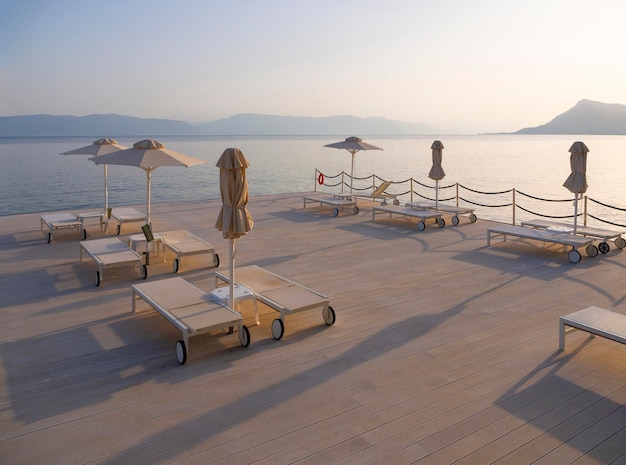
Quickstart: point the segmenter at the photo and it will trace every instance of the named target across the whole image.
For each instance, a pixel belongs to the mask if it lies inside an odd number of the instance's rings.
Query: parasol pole
[[[577,227],[578,207],[578,193],[575,193],[574,208],[574,233],[575,235],[577,231]]]
[[[104,201],[105,207],[104,211],[106,215],[106,213],[108,210],[108,171],[107,164],[103,164],[104,180],[104,197],[105,203]]]
[[[230,294],[230,298],[229,300],[230,306],[234,311],[235,307],[235,297],[234,288],[235,278],[234,274],[235,266],[235,239],[231,237],[230,242],[229,258],[230,266],[230,286],[229,290]]]
[[[354,163],[355,151],[350,151],[352,157],[351,164],[351,174],[350,191],[351,195],[353,192],[353,187],[354,169]]]
[[[151,169],[147,167],[146,171],[147,175],[147,206],[146,210],[147,220],[147,224],[151,225]]]
[[[439,180],[436,180],[436,211],[438,211],[438,196],[439,184]]]

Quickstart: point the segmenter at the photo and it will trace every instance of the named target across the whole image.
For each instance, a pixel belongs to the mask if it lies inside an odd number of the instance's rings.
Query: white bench
[[[572,313],[559,318],[559,350],[564,350],[565,344],[565,335],[571,331],[580,330],[588,332],[592,336],[597,335],[626,345],[626,315],[607,310],[593,306]]]
[[[183,338],[176,343],[176,356],[179,363],[184,364],[187,360],[189,341],[190,337],[208,333],[207,332],[238,327],[239,341],[244,348],[250,344],[250,336],[248,328],[243,325],[243,319],[239,313],[224,305],[212,299],[210,295],[179,277],[175,277],[156,281],[132,285],[132,311],[136,313],[136,300],[142,299],[158,312],[180,331]]]
[[[576,225],[576,234],[582,236],[590,237],[602,240],[598,247],[599,251],[604,254],[610,250],[608,243],[609,240],[613,240],[616,246],[620,249],[626,247],[626,241],[622,236],[623,232],[600,228]],[[549,230],[557,232],[565,232],[570,234],[574,234],[574,225],[569,223],[565,223],[544,219],[534,219],[521,222],[521,226]]]
[[[426,221],[433,220],[442,229],[445,225],[445,220],[443,220],[441,212],[437,212],[433,210],[418,210],[410,207],[406,207],[391,205],[382,205],[373,207],[372,212],[372,221],[376,221],[376,215],[387,213],[390,219],[394,214],[396,215],[408,217],[410,222],[410,218],[417,218],[418,220],[417,227],[418,231],[423,231],[426,225]]]
[[[487,246],[490,246],[492,236],[502,236],[505,242],[508,235],[512,236],[562,245],[566,248],[568,246],[573,247],[567,255],[571,263],[578,263],[581,259],[581,255],[578,251],[578,247],[587,247],[587,252],[589,256],[595,256],[597,250],[593,244],[593,240],[588,238],[565,233],[560,233],[547,230],[536,229],[510,225],[502,225],[493,227],[487,229]],[[593,251],[595,248],[595,255]]]
[[[319,203],[320,207],[324,205],[328,205],[333,207],[333,217],[339,216],[339,212],[347,208],[351,209],[354,214],[358,214],[359,210],[356,201],[356,195],[343,195],[341,196],[307,196],[303,197],[304,205],[305,209],[308,203]]]

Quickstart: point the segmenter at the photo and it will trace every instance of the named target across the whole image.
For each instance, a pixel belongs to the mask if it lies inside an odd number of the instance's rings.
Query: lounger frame
[[[454,226],[458,225],[460,221],[459,216],[467,216],[470,222],[473,223],[477,221],[477,217],[475,213],[475,209],[470,207],[465,207],[452,205],[439,202],[440,203],[436,203],[425,201],[416,201],[407,203],[404,205],[411,208],[432,210],[447,213],[451,215],[451,221]]]
[[[83,261],[84,254],[88,255],[96,264],[98,268],[95,275],[95,285],[99,287],[104,278],[104,269],[109,268],[129,266],[138,267],[141,278],[146,279],[148,274],[146,265],[144,264],[142,256],[130,248],[118,238],[106,238],[89,240],[80,242],[80,260]]]
[[[626,315],[607,310],[593,306],[591,306],[582,310],[560,317],[559,322],[559,350],[564,350],[565,346],[565,335],[572,331],[581,330],[590,333],[590,336],[597,335],[626,345]]]
[[[212,300],[211,296],[187,281],[179,277],[174,277],[161,280],[132,285],[132,313],[137,311],[137,301],[141,299],[148,304],[181,332],[182,339],[176,343],[176,355],[178,362],[183,365],[186,361],[189,351],[189,338],[215,331],[226,329],[230,330],[236,326],[240,344],[246,348],[250,343],[250,336],[248,328],[244,325],[242,316],[237,312],[219,302]]]
[[[441,228],[445,227],[445,221],[442,217],[442,212],[437,212],[433,210],[419,210],[409,207],[390,205],[383,205],[379,206],[372,207],[372,221],[376,221],[377,215],[384,214],[388,214],[389,219],[394,215],[406,217],[410,221],[414,218],[418,218],[417,229],[419,231],[423,231],[426,226],[426,222],[431,220]]]
[[[340,197],[330,196],[307,196],[303,197],[304,208],[306,208],[308,203],[314,203],[319,204],[320,207],[327,205],[333,207],[332,214],[335,217],[339,215],[340,211],[344,211],[346,209],[351,209],[354,214],[358,214],[359,210],[355,195],[345,195]]]
[[[598,253],[593,251],[593,239],[573,235],[565,233],[561,233],[545,230],[509,225],[501,225],[487,228],[487,246],[491,246],[491,238],[501,236],[504,242],[510,236],[541,241],[545,243],[552,243],[564,246],[565,251],[569,247],[573,248],[568,253],[569,262],[578,263],[581,259],[581,255],[577,248],[582,247],[591,247],[586,249],[589,256],[594,256]]]
[[[256,265],[251,265],[235,269],[235,282],[245,287],[254,293],[256,299],[279,313],[279,318],[272,321],[272,335],[277,340],[281,339],[284,333],[285,325],[285,318],[288,314],[317,308],[321,308],[324,322],[328,325],[334,324],[336,316],[327,296],[316,291]],[[221,282],[230,283],[230,271],[215,271],[216,289]]]
[[[613,240],[615,245],[620,249],[626,247],[626,241],[622,236],[623,232],[600,228],[577,225],[575,234],[580,236],[598,239],[602,241],[598,245],[599,252],[604,254],[610,251],[610,247],[607,241]],[[547,230],[558,232],[562,232],[570,234],[574,234],[574,225],[570,223],[566,223],[545,219],[531,219],[533,220],[522,221],[521,226]]]
[[[81,222],[76,215],[68,212],[58,212],[60,213],[55,213],[43,215],[40,218],[40,222],[41,230],[45,237],[47,237],[47,242],[50,243],[52,239],[52,233],[60,230],[77,229],[80,238],[85,238],[85,233],[82,220]],[[44,232],[44,226],[48,230]]]
[[[187,256],[205,254],[212,254],[213,267],[218,267],[220,263],[218,254],[217,254],[213,245],[186,230],[175,230],[158,233],[161,235],[163,246],[176,255],[176,257],[173,262],[173,272],[176,273],[179,271],[180,261],[183,256]]]

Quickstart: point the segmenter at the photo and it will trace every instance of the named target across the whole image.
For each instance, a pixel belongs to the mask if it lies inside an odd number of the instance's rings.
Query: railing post
[[[456,205],[458,208],[459,204],[459,184],[460,183],[456,182]]]
[[[413,202],[413,179],[414,178],[410,177],[410,202]]]
[[[515,188],[512,188],[512,209],[513,207],[512,216],[512,225],[515,226],[516,222],[516,216],[515,218],[516,210],[516,193]]]
[[[317,184],[318,174],[318,170],[316,167],[314,175],[314,192],[318,191],[317,190]]]

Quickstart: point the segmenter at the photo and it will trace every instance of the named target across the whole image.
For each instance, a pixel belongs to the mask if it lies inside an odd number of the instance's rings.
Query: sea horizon
[[[574,196],[562,186],[570,171],[568,149],[575,140],[582,140],[590,149],[587,166],[588,189],[586,195],[603,203],[619,208],[625,208],[626,189],[623,182],[624,154],[626,136],[596,136],[492,134],[469,135],[363,136],[364,141],[381,147],[383,151],[364,151],[356,153],[354,187],[366,191],[375,178],[392,181],[391,193],[407,192],[411,178],[424,186],[412,187],[426,197],[433,195],[435,182],[427,178],[432,162],[430,146],[435,139],[444,143],[443,166],[447,176],[440,182],[444,196],[449,196],[455,183],[480,192],[499,192],[512,189],[544,199],[565,200]],[[225,148],[239,147],[250,162],[248,177],[250,196],[319,190],[333,192],[341,189],[316,185],[317,173],[323,172],[327,180],[341,173],[350,173],[350,154],[344,150],[325,148],[325,144],[343,139],[330,136],[161,136],[155,138],[170,148],[205,160],[208,164],[185,168],[158,168],[152,174],[152,203],[219,199],[219,171],[214,165]],[[0,137],[0,162],[4,168],[0,177],[0,216],[53,211],[80,210],[103,207],[103,169],[89,161],[87,156],[62,156],[58,154],[89,144],[99,137],[61,136],[18,137]],[[143,205],[146,200],[146,174],[138,168],[109,165],[109,206]],[[511,209],[478,207],[479,217],[510,223]],[[600,216],[618,224],[626,223],[623,211],[609,211]],[[498,205],[510,199],[510,194],[485,198],[481,196],[479,203]],[[562,205],[548,206],[551,212],[561,215],[567,214],[571,205]],[[145,137],[123,137],[117,139],[120,144],[128,146]],[[405,194],[400,200],[409,201]]]

